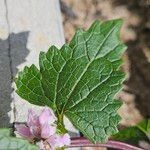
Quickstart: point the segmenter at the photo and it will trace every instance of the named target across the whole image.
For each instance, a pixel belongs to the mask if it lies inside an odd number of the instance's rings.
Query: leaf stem
[[[90,141],[85,138],[81,137],[76,137],[78,138],[72,138],[71,141],[71,145],[64,147],[66,148],[81,147],[101,147],[112,148],[120,150],[143,150],[143,149],[127,144],[122,142],[109,140],[106,144],[102,144],[98,143],[96,144],[91,143]]]
[[[65,127],[63,119],[63,114],[58,114],[57,117],[58,119],[57,124],[57,128],[60,134],[64,134],[68,132]]]

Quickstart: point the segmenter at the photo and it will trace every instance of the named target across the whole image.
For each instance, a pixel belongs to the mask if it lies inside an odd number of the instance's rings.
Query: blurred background
[[[150,1],[148,0],[62,0],[60,1],[63,18],[64,35],[67,42],[70,41],[75,32],[76,29],[80,27],[86,29],[97,19],[102,21],[112,19],[119,18],[123,18],[124,22],[121,32],[121,38],[125,43],[129,47],[123,57],[124,61],[123,69],[127,74],[127,78],[124,84],[124,88],[122,92],[118,96],[124,103],[119,112],[123,119],[122,118],[121,124],[127,126],[134,125],[140,121],[141,121],[143,117],[150,117]]]

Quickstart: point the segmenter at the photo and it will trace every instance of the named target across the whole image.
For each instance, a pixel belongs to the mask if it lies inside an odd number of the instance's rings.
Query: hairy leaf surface
[[[36,105],[48,105],[57,111],[58,115],[65,114],[78,129],[88,138],[93,142],[106,142],[109,136],[117,132],[117,125],[120,120],[117,110],[121,106],[121,102],[113,98],[122,87],[122,83],[125,75],[119,69],[120,65],[122,64],[121,57],[126,48],[126,46],[120,41],[119,36],[120,28],[122,24],[122,20],[118,20],[102,22],[97,21],[86,31],[78,30],[69,44],[65,44],[60,50],[53,46],[49,49],[47,53],[43,52],[40,53],[39,62],[40,68],[39,72],[35,66],[25,69],[18,78],[16,82],[17,86],[17,93],[23,98]]]

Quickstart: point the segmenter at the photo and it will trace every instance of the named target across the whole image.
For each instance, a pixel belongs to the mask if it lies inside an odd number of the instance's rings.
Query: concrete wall
[[[33,63],[38,66],[38,56],[40,51],[47,51],[50,45],[55,45],[59,47],[64,43],[64,37],[60,9],[58,0],[0,0],[0,126],[3,127],[10,126],[12,122],[17,121],[25,121],[26,114],[29,107],[33,107],[39,111],[39,107],[34,106],[23,100],[14,92],[15,85],[13,82],[18,70],[20,70],[26,65],[30,65]]]

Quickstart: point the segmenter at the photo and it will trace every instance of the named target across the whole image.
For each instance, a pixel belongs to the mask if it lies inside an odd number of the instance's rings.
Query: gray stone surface
[[[9,42],[9,35],[7,19],[7,11],[6,7],[5,2],[4,0],[0,0],[0,127],[10,126],[9,122],[10,118],[14,119],[13,118],[13,114],[11,117],[10,115],[9,113],[11,112],[11,105],[10,105],[12,100],[11,97],[12,88],[11,87],[11,76],[10,59]]]
[[[13,77],[17,76],[16,75],[16,71],[18,70],[22,70],[22,68],[26,65],[36,64],[38,67],[38,59],[39,53],[42,49],[42,51],[47,51],[50,45],[54,44],[55,45],[59,47],[64,43],[64,38],[63,34],[62,23],[60,14],[60,10],[58,0],[25,0],[27,1],[21,0],[7,0],[8,17],[9,23],[10,28],[9,29],[11,34],[10,39],[11,55],[12,63],[12,67]],[[28,108],[31,107],[35,107],[33,108],[39,110],[39,107],[34,106],[24,101],[14,92],[13,93],[13,100],[15,111],[15,121],[25,121],[25,117],[27,113]],[[13,87],[15,88],[15,86],[13,83]]]
[[[64,38],[62,24],[61,15],[59,5],[59,1],[57,0],[0,0],[0,126],[7,126],[11,123],[15,121],[19,122],[27,120],[26,119],[28,108],[33,108],[38,111],[42,108],[30,104],[26,101],[21,99],[14,91],[15,88],[14,79],[16,76],[18,70],[22,70],[25,65],[30,65],[33,63],[38,66],[38,56],[40,51],[47,51],[50,46],[55,45],[60,48],[64,42]],[[65,121],[68,129],[74,132],[77,132],[68,121]]]

